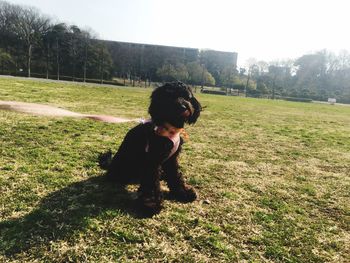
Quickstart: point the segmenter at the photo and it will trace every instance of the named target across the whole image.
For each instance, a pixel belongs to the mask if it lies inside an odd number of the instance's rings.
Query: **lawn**
[[[182,169],[186,175],[188,182],[195,186],[200,199],[187,205],[166,199],[164,212],[152,218],[139,218],[132,207],[134,187],[122,189],[105,181],[97,160],[98,154],[110,149],[116,151],[126,133],[135,123],[109,124],[83,119],[40,117],[0,110],[0,262],[318,262],[350,262],[350,107],[334,105],[291,102],[197,94],[205,109],[196,126],[186,128],[190,137],[181,156]],[[147,108],[151,90],[142,88],[117,88],[61,83],[51,83],[20,79],[0,78],[0,100],[13,100],[48,104],[83,113],[103,114],[132,118],[147,117]]]

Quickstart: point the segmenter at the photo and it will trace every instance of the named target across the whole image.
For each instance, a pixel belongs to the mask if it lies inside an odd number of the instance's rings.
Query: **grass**
[[[133,214],[131,193],[135,188],[121,189],[104,181],[97,163],[98,154],[109,149],[116,151],[126,133],[134,124],[108,124],[80,119],[39,117],[0,110],[1,159],[0,164],[0,262],[244,262],[350,262],[350,107],[196,94],[206,108],[197,124],[187,129],[190,137],[181,158],[182,167],[190,183],[196,187],[200,195],[199,200],[187,205],[167,200],[163,213],[150,219],[139,219]],[[150,90],[141,88],[111,88],[0,78],[0,100],[13,100],[57,105],[76,112],[103,114],[134,118],[146,117]]]

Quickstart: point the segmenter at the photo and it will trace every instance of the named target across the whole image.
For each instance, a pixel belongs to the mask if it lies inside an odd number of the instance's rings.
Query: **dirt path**
[[[121,123],[126,122],[137,121],[134,119],[128,119],[105,115],[95,115],[83,114],[70,111],[60,108],[52,106],[41,104],[12,101],[0,101],[0,110],[6,110],[20,112],[25,113],[42,116],[64,117],[87,118],[99,121],[111,123]]]

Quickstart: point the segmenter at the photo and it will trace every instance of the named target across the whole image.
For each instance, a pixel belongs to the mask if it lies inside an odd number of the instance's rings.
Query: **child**
[[[143,213],[150,216],[159,213],[162,207],[162,198],[160,188],[160,180],[162,179],[166,181],[170,190],[170,194],[179,201],[188,202],[194,201],[197,196],[195,190],[190,186],[185,183],[182,173],[179,170],[178,157],[182,148],[183,140],[180,135],[185,132],[183,128],[185,123],[194,124],[197,120],[202,109],[200,104],[193,95],[191,88],[180,82],[171,82],[159,87],[153,91],[149,108],[149,112],[151,116],[151,120],[142,123],[131,129],[126,135],[116,154],[114,156],[108,168],[107,175],[112,180],[123,184],[140,183],[139,191],[139,196],[137,200],[139,207]]]

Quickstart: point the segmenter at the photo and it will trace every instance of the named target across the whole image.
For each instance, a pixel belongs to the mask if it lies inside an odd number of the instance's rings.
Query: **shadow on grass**
[[[23,217],[18,218],[2,222],[0,222],[0,253],[10,257],[14,256],[18,253],[27,251],[38,246],[47,245],[52,241],[66,238],[72,236],[75,232],[86,228],[89,224],[89,219],[100,215],[104,212],[111,211],[116,214],[128,214],[134,217],[140,217],[132,207],[135,207],[128,191],[124,188],[108,181],[103,176],[90,178],[84,181],[73,183],[62,189],[52,193],[45,197],[36,209]]]

